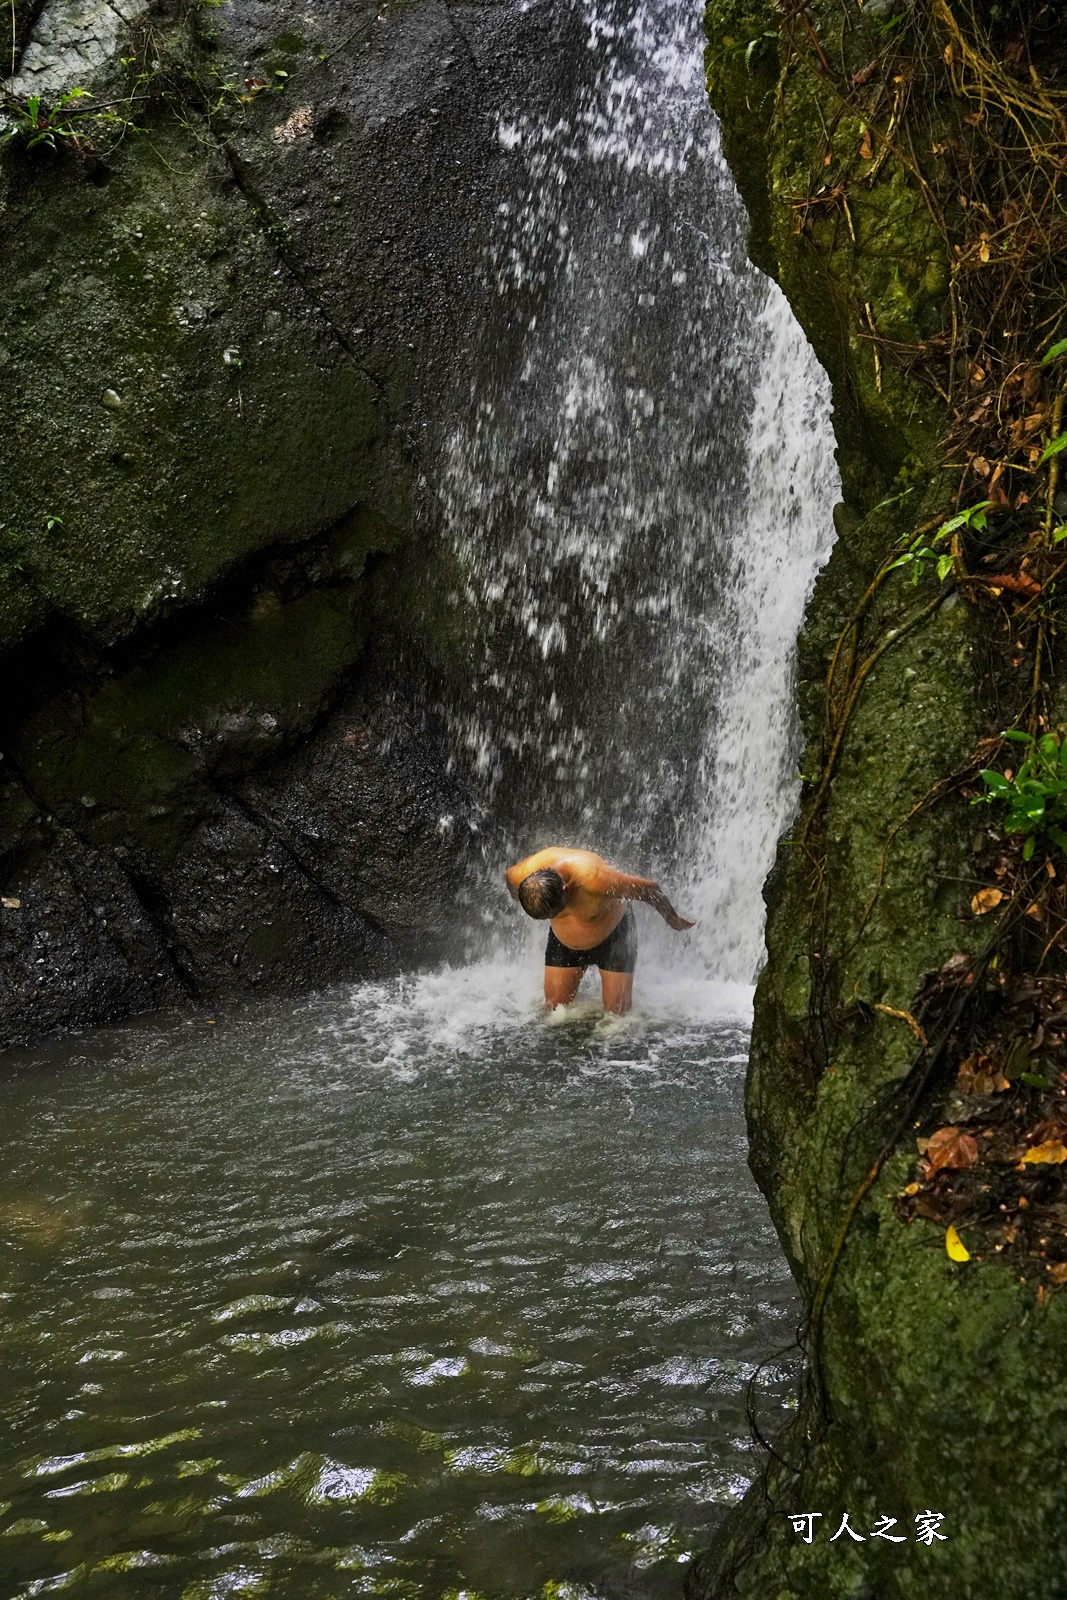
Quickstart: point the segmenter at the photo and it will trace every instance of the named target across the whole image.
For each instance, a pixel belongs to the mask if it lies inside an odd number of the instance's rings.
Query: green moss
[[[724,150],[751,216],[750,254],[781,283],[833,384],[839,455],[847,497],[869,503],[879,497],[909,455],[917,455],[930,471],[939,459],[940,415],[928,392],[886,360],[875,363],[869,307],[878,336],[903,342],[928,337],[942,328],[948,308],[939,285],[949,273],[943,243],[926,211],[916,180],[897,164],[885,163],[870,182],[873,163],[859,158],[863,135],[860,117],[842,112],[838,94],[807,72],[778,43],[762,43],[745,65],[746,42],[778,35],[780,15],[772,5],[713,0],[706,11],[708,90],[722,121]],[[811,7],[822,48],[832,61],[882,48],[880,36],[861,16],[824,3]]]
[[[1048,1561],[1066,1510],[1067,1298],[1057,1292],[1042,1301],[997,1258],[957,1266],[946,1257],[943,1228],[900,1221],[891,1203],[914,1158],[908,1135],[858,1209],[838,1259],[817,1344],[824,1406],[811,1391],[773,1466],[690,1581],[692,1595],[808,1600],[987,1600],[1061,1592]],[[768,961],[758,984],[747,1101],[753,1166],[809,1304],[835,1251],[847,1206],[866,1178],[886,1136],[885,1096],[912,1068],[918,1047],[906,1020],[875,1008],[910,1011],[924,978],[957,952],[979,953],[991,930],[970,912],[973,825],[965,797],[936,787],[966,764],[995,717],[985,659],[987,625],[966,598],[954,597],[887,649],[863,683],[817,813],[811,785],[798,835],[782,844],[769,892]],[[909,170],[861,158],[861,120],[793,56],[760,49],[758,74],[743,73],[733,42],[777,27],[776,8],[713,0],[708,10],[709,88],[724,123],[724,144],[757,225],[756,260],[768,259],[831,377],[845,495],[834,552],[817,585],[799,648],[807,773],[816,776],[826,755],[825,676],[835,642],[887,551],[917,525],[940,514],[957,482],[940,467],[946,413],[934,390],[892,355],[946,331],[949,261]],[[881,37],[859,10],[816,1],[805,11],[829,60],[853,73],[878,55]],[[862,624],[860,660],[938,589],[931,577],[914,590],[902,573],[884,583]],[[888,1514],[907,1527],[908,1544],[828,1542],[845,1510],[862,1533]],[[918,148],[941,139],[953,109],[919,106],[911,133]],[[914,1516],[927,1508],[945,1513],[946,1543],[916,1545]],[[818,1510],[825,1520],[810,1547],[792,1531],[787,1512]],[[874,333],[888,341],[876,363]]]
[[[19,286],[19,302],[0,309],[0,342],[11,359],[0,451],[12,496],[4,517],[14,529],[39,529],[46,515],[61,515],[63,528],[23,539],[24,583],[0,587],[0,648],[11,645],[50,607],[106,641],[179,601],[187,601],[258,548],[307,538],[374,497],[382,468],[383,422],[374,386],[282,266],[254,213],[226,180],[220,156],[177,127],[166,125],[121,148],[112,182],[98,189],[61,164],[22,158],[30,169],[8,183],[8,274]]]

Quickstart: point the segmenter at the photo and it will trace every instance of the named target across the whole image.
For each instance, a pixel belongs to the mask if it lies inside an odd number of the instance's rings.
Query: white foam
[[[625,1017],[604,1015],[600,1001],[598,976],[587,974],[577,1001],[546,1014],[542,994],[542,963],[536,950],[518,958],[499,957],[381,982],[355,985],[348,992],[348,1013],[339,1020],[332,1009],[325,1031],[334,1036],[348,1037],[362,1062],[368,1054],[400,1082],[414,1081],[428,1065],[448,1066],[467,1056],[481,1055],[490,1041],[502,1038],[529,1039],[536,1030],[578,1030],[605,1048],[614,1040],[631,1043],[677,1031],[680,1026],[730,1026],[746,1030],[751,1021],[752,987],[689,974],[673,975],[657,971],[651,964],[637,974],[634,1011]]]

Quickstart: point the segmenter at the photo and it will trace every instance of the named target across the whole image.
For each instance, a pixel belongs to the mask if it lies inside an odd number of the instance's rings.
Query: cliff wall
[[[0,1046],[58,1027],[84,1026],[182,998],[322,983],[441,953],[471,828],[471,801],[449,772],[449,751],[382,640],[436,609],[421,596],[412,543],[427,526],[416,492],[431,419],[454,378],[453,357],[483,292],[477,269],[498,149],[493,108],[522,81],[533,94],[549,53],[550,21],[497,5],[324,3],[312,13],[291,2],[19,0],[0,169],[3,525],[0,529]]]
[[[1056,467],[1062,407],[1064,56],[1052,8],[892,0],[713,1],[707,10],[709,84],[730,161],[751,214],[751,255],[782,284],[832,381],[843,491],[836,547],[815,591],[799,651],[806,752],[804,804],[769,884],[768,963],[759,982],[748,1094],[752,1163],[807,1301],[800,1337],[808,1374],[797,1419],[719,1543],[690,1579],[694,1597],[1010,1597],[1064,1592],[1053,1558],[1066,1506],[1067,1304],[1062,946],[1064,857],[1043,800],[1016,832],[980,771],[992,771],[1009,794],[1023,759],[1059,763],[1064,707],[1057,552],[1066,512]]]

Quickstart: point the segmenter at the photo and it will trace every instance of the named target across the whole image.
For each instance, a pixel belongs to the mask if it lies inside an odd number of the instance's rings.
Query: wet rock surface
[[[396,9],[326,3],[311,14],[291,3],[96,8],[55,3],[17,9],[20,55],[10,91],[55,97],[76,87],[134,108],[120,138],[99,122],[51,148],[12,138],[0,164],[6,299],[0,311],[0,362],[5,376],[0,468],[12,489],[0,531],[0,651],[8,686],[0,726],[6,789],[0,799],[0,891],[21,908],[4,914],[0,946],[0,1044],[169,1002],[181,991],[206,997],[247,988],[296,988],[440,954],[470,807],[447,773],[450,755],[389,669],[385,640],[400,627],[408,657],[419,651],[404,596],[418,589],[416,483],[483,288],[476,267],[496,181],[496,107],[551,80],[562,24],[545,9],[419,3]],[[112,895],[106,929],[92,911],[96,878]],[[338,741],[362,726],[376,729],[359,748]],[[414,859],[421,888],[401,869]]]
[[[1,796],[10,814],[19,813],[18,837],[8,841],[6,885],[0,915],[0,1036],[10,1043],[59,1028],[81,1028],[190,997],[211,1000],[252,992],[296,993],[334,981],[384,974],[449,952],[450,914],[468,862],[472,840],[470,798],[446,770],[447,752],[440,734],[394,685],[345,698],[331,719],[287,757],[247,773],[245,760],[186,766],[164,799],[121,802],[99,782],[97,795],[80,793],[75,761],[66,766],[73,786],[53,785],[48,813],[12,781]]]
[[[178,1002],[186,992],[157,925],[146,913],[125,874],[109,854],[86,847],[73,832],[42,825],[40,845],[21,854],[19,868],[0,907],[0,1038],[17,1040],[61,1028],[85,1028],[103,1020]]]

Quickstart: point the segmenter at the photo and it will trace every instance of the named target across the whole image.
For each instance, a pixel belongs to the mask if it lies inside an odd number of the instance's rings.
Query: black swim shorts
[[[628,906],[624,916],[606,939],[592,949],[578,950],[565,946],[550,929],[545,954],[545,966],[552,967],[585,969],[594,965],[604,971],[632,974],[635,967],[638,947],[637,940],[636,923],[632,909]]]

